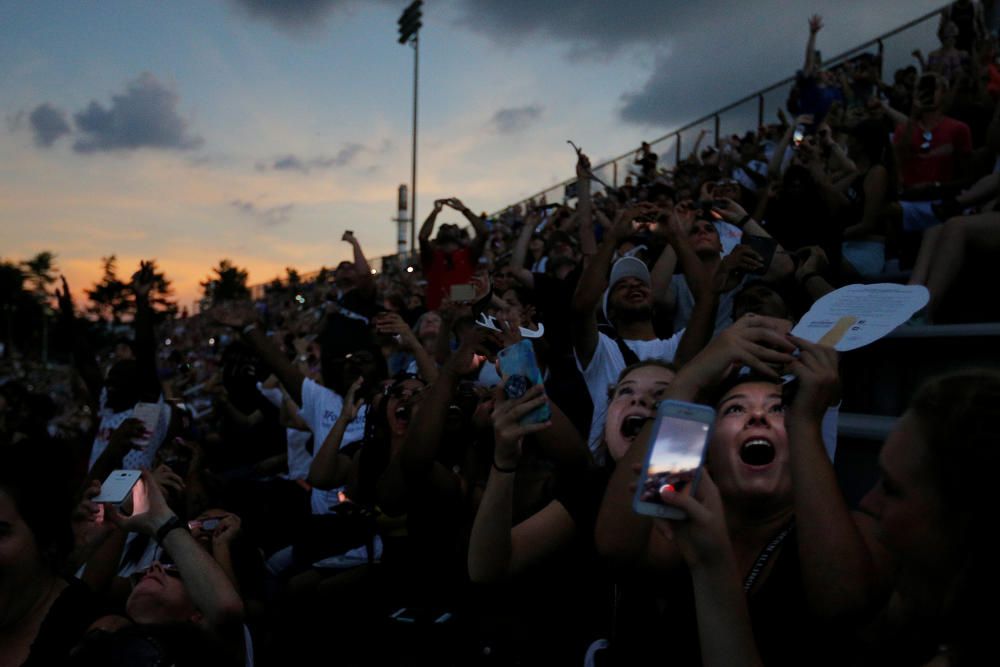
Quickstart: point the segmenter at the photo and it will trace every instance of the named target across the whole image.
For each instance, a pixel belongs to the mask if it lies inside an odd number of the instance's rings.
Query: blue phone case
[[[529,340],[524,340],[500,351],[498,357],[500,369],[507,399],[516,399],[522,396],[532,387],[538,384],[543,384],[543,378],[536,361],[532,345]],[[551,410],[547,404],[530,412],[521,419],[522,424],[547,422],[551,417]]]

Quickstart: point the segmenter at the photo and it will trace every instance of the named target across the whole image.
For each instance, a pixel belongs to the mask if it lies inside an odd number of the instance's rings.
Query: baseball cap
[[[651,286],[651,280],[650,273],[645,263],[636,257],[627,256],[619,259],[614,263],[610,275],[608,286],[604,293],[602,305],[602,310],[606,319],[608,319],[608,299],[611,291],[620,280],[627,278],[636,278],[644,282],[647,286]]]

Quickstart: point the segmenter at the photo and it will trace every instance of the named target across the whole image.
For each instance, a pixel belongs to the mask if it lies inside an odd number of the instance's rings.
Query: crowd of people
[[[980,665],[992,654],[989,607],[1000,584],[987,549],[990,476],[998,459],[1000,374],[985,369],[955,370],[920,387],[880,451],[878,484],[853,508],[834,473],[841,388],[838,352],[789,333],[817,298],[856,281],[925,284],[931,299],[914,324],[993,316],[982,300],[964,298],[958,286],[981,277],[1000,250],[1000,67],[978,3],[959,0],[941,15],[940,47],[885,82],[877,58],[867,54],[827,69],[815,48],[823,21],[810,19],[805,62],[778,123],[717,141],[667,169],[646,143],[620,188],[597,183],[584,150],[576,149],[577,196],[563,203],[525,202],[492,217],[475,213],[457,197],[437,200],[419,232],[419,253],[372,270],[354,233],[343,234],[353,256],[320,280],[271,288],[257,298],[158,323],[149,301],[152,267],[144,262],[132,278],[133,334],[97,351],[65,278],[58,292],[59,329],[72,344],[72,365],[42,368],[8,348],[0,394],[0,665],[402,664],[689,665]],[[669,399],[709,405],[716,413],[696,491],[664,484],[658,501],[684,511],[686,520],[636,514],[633,501],[660,402]],[[540,377],[513,375],[504,362],[528,347]],[[123,498],[111,498],[111,479],[119,470],[142,470]]]

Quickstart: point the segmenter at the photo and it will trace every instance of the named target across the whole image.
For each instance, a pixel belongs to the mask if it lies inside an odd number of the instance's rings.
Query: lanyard
[[[743,585],[744,593],[749,593],[755,582],[768,561],[777,549],[794,529],[794,519],[792,519],[765,547],[760,553],[750,571],[744,580]]]

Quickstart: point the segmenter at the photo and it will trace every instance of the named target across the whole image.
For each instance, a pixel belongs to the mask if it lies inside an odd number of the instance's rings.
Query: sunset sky
[[[395,252],[395,188],[409,182],[413,50],[397,44],[396,19],[408,2],[365,0],[148,0],[0,0],[0,156],[0,257],[16,261],[50,249],[77,293],[98,279],[101,256],[117,253],[122,273],[130,272],[141,258],[155,257],[173,283],[180,303],[189,304],[201,294],[198,283],[223,256],[248,269],[251,283],[267,281],[291,265],[304,273],[349,257],[349,247],[339,240],[344,229],[353,229],[370,257]],[[625,152],[723,104],[793,73],[801,64],[809,14],[819,12],[826,20],[818,46],[830,56],[941,5],[927,0],[702,2],[641,1],[628,3],[509,0],[426,0],[421,38],[419,220],[435,197],[458,196],[474,210],[495,210],[572,175],[573,155],[565,140],[574,139],[597,161]],[[933,28],[915,31],[896,50],[899,61],[915,46],[934,49]]]

